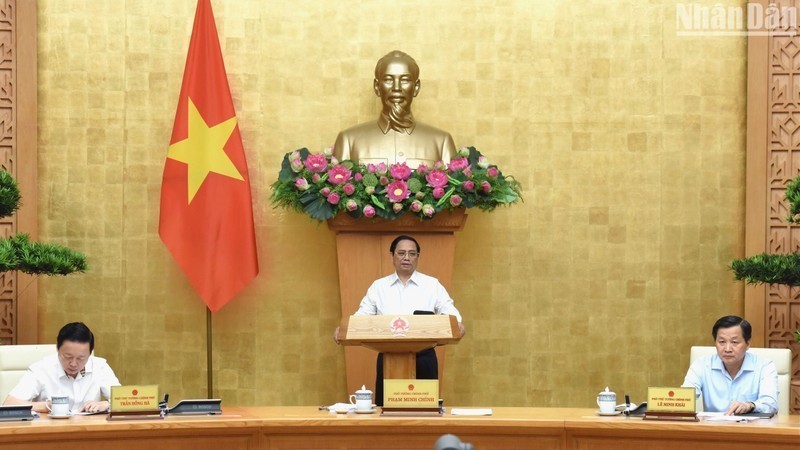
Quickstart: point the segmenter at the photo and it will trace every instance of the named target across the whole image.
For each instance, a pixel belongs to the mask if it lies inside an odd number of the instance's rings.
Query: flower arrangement
[[[432,168],[422,165],[413,170],[404,163],[392,164],[361,164],[350,161],[338,161],[332,155],[332,147],[314,155],[304,148],[285,154],[278,180],[272,186],[272,200],[275,205],[307,213],[311,217],[320,221],[330,219],[342,211],[354,218],[377,217],[393,220],[408,212],[428,220],[441,211],[474,207],[490,211],[501,205],[514,203],[522,198],[520,184],[512,176],[506,176],[473,146],[461,149],[448,165],[439,160]]]

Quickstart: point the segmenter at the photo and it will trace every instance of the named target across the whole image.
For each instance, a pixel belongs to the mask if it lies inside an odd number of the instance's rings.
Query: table
[[[492,417],[445,416],[439,417],[385,417],[377,415],[337,415],[311,407],[225,407],[223,416],[169,417],[163,420],[106,421],[105,416],[82,416],[64,420],[49,419],[45,416],[32,422],[0,423],[0,449],[34,449],[47,448],[71,450],[98,448],[131,449],[157,448],[162,449],[211,450],[246,449],[432,449],[437,437],[452,432],[479,450],[548,448],[557,449],[678,449],[682,448],[735,449],[797,449],[800,445],[800,415],[786,415],[750,423],[691,423],[643,421],[639,418],[613,417],[597,417],[592,409],[495,407]]]

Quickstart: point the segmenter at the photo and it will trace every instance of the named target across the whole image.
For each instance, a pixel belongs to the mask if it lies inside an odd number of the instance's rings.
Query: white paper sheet
[[[451,411],[451,415],[476,416],[491,416],[493,413],[492,409],[488,408],[476,408],[472,409],[458,408],[453,408]]]

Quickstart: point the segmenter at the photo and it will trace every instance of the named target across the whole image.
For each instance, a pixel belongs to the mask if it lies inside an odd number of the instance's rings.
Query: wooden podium
[[[343,346],[359,346],[383,353],[384,379],[416,379],[416,353],[431,348],[457,343],[462,338],[456,316],[436,315],[371,315],[369,316],[352,316],[344,320],[340,326],[338,338]]]
[[[376,280],[395,272],[389,250],[390,244],[395,237],[402,234],[410,235],[420,243],[421,251],[418,268],[420,272],[437,278],[448,291],[452,293],[452,279],[455,248],[455,232],[463,229],[467,216],[465,208],[450,212],[440,212],[431,220],[422,221],[412,214],[406,214],[394,221],[379,219],[354,219],[343,213],[328,221],[328,228],[336,232],[341,308],[341,317],[346,318],[355,313],[369,286]],[[356,345],[349,345],[344,348],[347,378],[347,393],[353,393],[363,385],[375,391],[375,362],[377,354],[374,350]],[[439,367],[439,378],[441,381],[445,362],[443,348],[436,348]]]

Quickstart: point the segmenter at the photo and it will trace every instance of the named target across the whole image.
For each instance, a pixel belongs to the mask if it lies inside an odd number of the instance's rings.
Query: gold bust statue
[[[404,162],[413,169],[423,163],[430,167],[440,159],[447,164],[455,153],[455,144],[449,133],[416,121],[411,112],[411,103],[420,91],[419,68],[415,60],[405,53],[395,50],[386,55],[377,62],[373,89],[376,95],[381,98],[382,111],[377,121],[366,122],[347,129],[339,133],[334,146],[334,156],[340,160],[351,160],[363,163],[381,163],[392,164]]]

